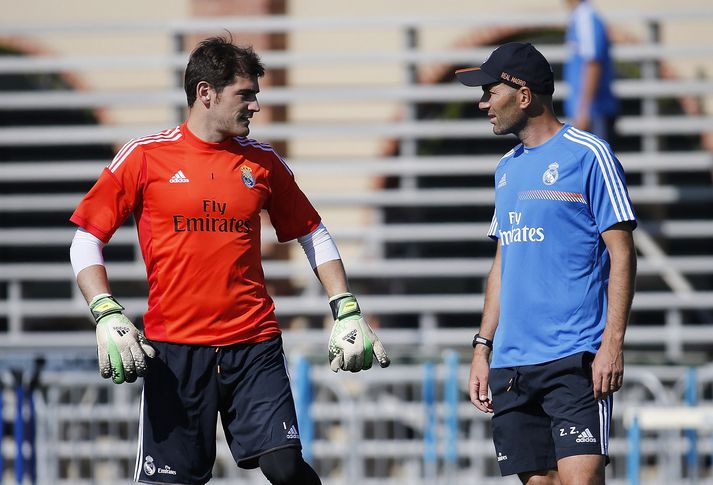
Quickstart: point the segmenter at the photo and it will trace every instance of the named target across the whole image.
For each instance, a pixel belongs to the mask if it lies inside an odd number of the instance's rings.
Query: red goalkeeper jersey
[[[270,146],[247,138],[238,137],[219,143],[204,142],[191,133],[184,124],[176,128],[130,141],[121,149],[77,207],[70,220],[106,243],[130,214],[134,214],[149,284],[148,309],[144,317],[144,330],[148,338],[165,342],[217,345],[263,341],[280,333],[274,312],[274,304],[266,290],[261,262],[260,210],[267,210],[280,242],[300,237],[314,230],[320,222],[319,215],[297,185],[289,168]]]

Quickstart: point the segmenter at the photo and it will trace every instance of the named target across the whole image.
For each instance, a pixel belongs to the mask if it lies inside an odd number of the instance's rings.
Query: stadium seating
[[[477,92],[454,83],[452,71],[483,59],[492,48],[470,44],[464,47],[404,48],[348,52],[270,51],[261,54],[267,66],[294,72],[331,65],[346,69],[400,67],[403,79],[378,84],[362,81],[265,86],[259,100],[266,107],[287,107],[287,120],[254,125],[252,137],[286,146],[286,159],[340,245],[354,289],[394,358],[394,367],[353,376],[333,375],[323,366],[328,306],[303,256],[280,257],[272,229],[264,228],[265,270],[286,335],[286,348],[293,364],[303,358],[310,362],[311,400],[308,405],[315,433],[310,450],[326,484],[499,483],[486,419],[469,405],[466,391],[470,341],[479,321],[484,280],[495,248],[485,236],[493,206],[492,172],[507,143],[494,139],[489,123],[472,111]],[[74,230],[67,217],[120,144],[179,122],[185,98],[173,75],[185,66],[186,52],[148,49],[144,53],[97,56],[0,55],[0,180],[0,374],[6,380],[6,401],[14,402],[7,370],[34,355],[47,356],[48,367],[39,404],[43,484],[125,483],[133,472],[139,386],[114,386],[100,380],[93,368],[94,338],[85,304],[75,285],[67,253]],[[638,42],[616,44],[614,56],[629,75],[614,86],[627,111],[618,122],[615,146],[626,172],[640,224],[635,237],[639,258],[638,288],[627,338],[627,383],[617,400],[609,483],[624,483],[627,471],[624,409],[643,404],[685,405],[686,366],[703,366],[713,354],[713,196],[712,115],[701,100],[713,95],[713,80],[664,77],[669,62],[703,63],[713,55],[713,42],[665,43],[653,35]],[[558,71],[567,51],[560,41],[537,30],[562,29],[563,16],[531,15],[507,18],[385,18],[357,19],[227,18],[105,27],[77,25],[55,33],[51,27],[0,25],[0,39],[76,31],[98,35],[129,36],[141,30],[166,39],[228,30],[282,32],[291,36],[324,31],[372,32],[385,29],[401,38],[448,26],[475,30],[483,26],[504,25],[520,35],[544,39],[542,49]],[[105,252],[114,291],[138,323],[145,308],[145,274],[131,220],[119,229]],[[713,20],[713,10],[680,10],[661,12],[606,12],[615,28],[658,32],[668,26]],[[682,453],[692,448],[690,437],[668,432],[661,441],[643,442],[640,453],[653,465],[641,471],[653,480],[688,474],[660,443]],[[76,90],[65,74],[80,76],[99,71],[146,74],[161,69],[153,86]],[[221,445],[213,483],[263,483],[258,476],[234,469],[226,447]],[[702,367],[695,386],[701,398],[710,400],[711,378]],[[438,83],[423,84],[413,73],[437,70],[448,65]],[[461,358],[455,380],[442,356],[449,349]],[[12,438],[8,432],[0,440],[7,470],[11,467]],[[445,399],[445,387],[457,381],[458,405],[451,409]],[[392,110],[365,117],[359,106],[394,105]],[[140,117],[146,107],[155,108],[162,123]],[[567,87],[558,82],[555,99],[558,109]],[[13,409],[6,404],[2,418],[10,430]],[[423,397],[427,383],[435,387],[435,402]],[[318,106],[310,117],[300,114],[311,102]],[[457,448],[449,451],[449,430],[455,433]],[[137,113],[106,115],[106,111],[135,109]],[[427,363],[435,363],[433,381],[428,380]],[[446,426],[450,416],[457,416],[456,428]],[[437,426],[429,428],[429,413],[434,413]],[[310,154],[309,143],[326,147]],[[340,112],[354,113],[352,120],[336,116]]]

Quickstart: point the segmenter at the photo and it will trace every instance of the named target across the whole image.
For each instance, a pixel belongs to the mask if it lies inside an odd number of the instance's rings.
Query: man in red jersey
[[[216,421],[219,414],[233,456],[240,468],[260,468],[272,484],[320,484],[317,474],[302,458],[298,427],[273,302],[266,290],[260,255],[260,210],[267,210],[280,242],[298,239],[327,294],[335,321],[328,347],[330,367],[355,372],[371,367],[374,355],[383,368],[390,364],[382,345],[363,317],[349,286],[338,251],[315,209],[297,185],[289,168],[271,146],[248,138],[250,118],[260,110],[258,79],[265,71],[253,49],[234,46],[230,40],[215,37],[202,41],[190,56],[184,79],[190,115],[185,123],[172,129],[132,140],[122,148],[78,206],[70,220],[79,226],[69,252],[77,281],[96,321],[100,375],[120,383],[144,377],[139,446],[134,480],[149,483],[203,484],[209,481],[215,457]],[[122,312],[123,308],[111,294],[101,250],[127,217],[134,214],[149,285],[148,309],[144,317],[144,336]]]

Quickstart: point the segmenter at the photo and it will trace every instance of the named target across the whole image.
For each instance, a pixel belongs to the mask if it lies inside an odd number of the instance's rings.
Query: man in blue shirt
[[[610,44],[605,24],[587,0],[565,0],[571,10],[565,38],[569,52],[564,67],[564,79],[569,88],[569,93],[565,100],[565,113],[575,127],[587,131],[608,140],[613,133],[614,122],[619,110],[619,103],[612,91],[612,84],[616,74],[609,50]]]
[[[623,341],[634,289],[636,259],[632,235],[636,223],[620,163],[604,140],[557,120],[552,108],[554,81],[549,62],[529,43],[509,43],[497,48],[481,66],[457,71],[457,77],[466,86],[483,86],[479,109],[487,113],[496,135],[514,134],[520,142],[500,160],[495,172],[495,211],[488,235],[499,243],[488,278],[480,332],[475,337],[469,385],[471,402],[483,412],[493,412],[493,438],[502,475],[518,474],[523,484],[603,484],[611,416],[611,396],[623,383]]]

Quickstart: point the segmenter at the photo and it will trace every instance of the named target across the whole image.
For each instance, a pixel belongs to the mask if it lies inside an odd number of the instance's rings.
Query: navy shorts
[[[134,480],[147,483],[204,484],[210,480],[216,453],[216,439],[217,419],[219,415],[233,457],[241,468],[254,468],[258,466],[258,458],[265,453],[287,447],[301,447],[294,404],[281,337],[254,344],[239,344],[222,347],[151,342],[157,352],[157,357],[148,360],[148,371],[144,380],[139,431],[139,444]]]
[[[493,421],[493,437],[499,466],[502,475],[557,469],[557,460],[572,455],[607,455],[612,406],[612,397],[595,401],[591,373],[592,353],[584,352],[546,363],[508,368],[494,368],[490,370],[489,383],[491,389],[494,412]]]

